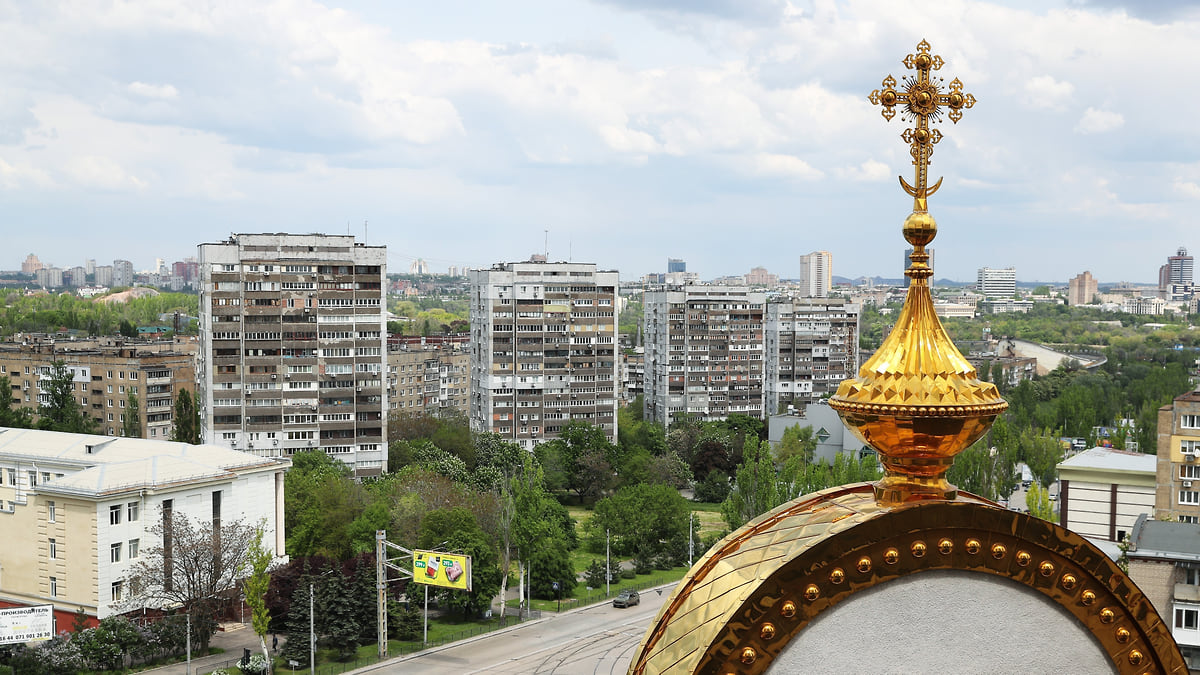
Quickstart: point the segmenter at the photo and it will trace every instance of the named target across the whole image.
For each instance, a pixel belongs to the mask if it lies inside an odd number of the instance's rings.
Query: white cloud
[[[745,168],[753,174],[762,176],[794,178],[801,180],[816,180],[822,178],[824,174],[800,158],[789,155],[769,153],[759,153],[749,157]]]
[[[1177,176],[1172,183],[1172,190],[1179,195],[1188,199],[1200,200],[1200,184],[1193,181],[1187,181]]]
[[[1075,127],[1075,132],[1086,135],[1112,132],[1124,126],[1125,120],[1121,114],[1089,107]]]
[[[1074,87],[1070,82],[1059,81],[1048,75],[1032,77],[1025,86],[1026,102],[1031,107],[1059,111],[1065,108],[1074,91]]]
[[[146,181],[129,173],[116,162],[109,158],[91,155],[75,157],[69,160],[64,168],[65,173],[79,185],[85,188],[97,188],[105,190],[141,190],[147,187]]]
[[[144,98],[157,99],[174,99],[178,97],[179,92],[175,87],[169,84],[159,85],[154,85],[145,83],[138,81],[130,83],[126,89],[131,93]]]
[[[868,182],[878,182],[893,179],[894,170],[889,165],[873,159],[864,161],[861,165],[847,167],[835,170],[835,176],[840,179],[845,180]]]

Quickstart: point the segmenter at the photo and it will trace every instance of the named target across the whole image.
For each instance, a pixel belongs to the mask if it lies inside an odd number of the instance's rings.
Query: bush
[[[263,675],[268,672],[268,659],[261,653],[251,654],[248,664],[239,667],[242,673],[246,675]]]
[[[621,569],[620,574],[621,578],[626,579],[635,579],[637,572],[633,569]]]
[[[731,490],[730,482],[728,475],[717,469],[713,469],[704,479],[696,484],[694,490],[694,501],[709,503],[721,503],[727,498]]]

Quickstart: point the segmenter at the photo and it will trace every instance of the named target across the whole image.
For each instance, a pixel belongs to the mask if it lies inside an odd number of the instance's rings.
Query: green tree
[[[611,535],[613,554],[625,556],[647,551],[650,557],[671,551],[672,544],[682,539],[685,546],[690,508],[678,491],[666,485],[637,484],[620,488],[611,496],[597,501],[591,518],[587,523],[589,549],[596,552],[604,552],[606,529]]]
[[[29,428],[33,426],[33,417],[31,411],[27,408],[15,407],[15,401],[10,380],[7,375],[0,375],[0,427],[19,428]]]
[[[743,453],[743,462],[737,467],[735,482],[732,490],[721,506],[721,513],[732,531],[754,518],[781,504],[783,500],[780,493],[777,473],[771,457],[771,448],[768,441],[759,441],[756,437],[748,437],[745,442]]]
[[[62,361],[53,361],[49,367],[49,377],[40,383],[42,392],[46,399],[39,407],[38,427],[42,429],[75,433],[96,433],[98,429],[94,420],[88,416],[75,396],[74,372]]]
[[[1029,514],[1035,517],[1052,522],[1058,522],[1058,516],[1050,499],[1048,489],[1043,487],[1039,482],[1033,482],[1026,494],[1026,504]]]
[[[122,436],[132,438],[142,438],[142,433],[140,415],[140,407],[137,395],[130,391],[127,397],[127,402],[122,423]]]
[[[800,456],[804,462],[812,462],[818,442],[812,426],[804,426],[796,425],[788,427],[784,430],[776,455],[777,459],[781,464],[787,462],[792,456]]]
[[[201,427],[198,407],[189,391],[185,389],[179,392],[176,398],[174,412],[174,417],[170,440],[196,445],[201,444]]]
[[[266,604],[266,595],[270,585],[270,569],[273,558],[271,551],[264,545],[265,534],[261,524],[256,531],[256,535],[251,541],[247,557],[247,562],[250,573],[242,582],[242,588],[247,605],[251,607],[252,628],[259,637],[261,650],[265,658],[270,659],[265,637],[270,627],[270,612]]]

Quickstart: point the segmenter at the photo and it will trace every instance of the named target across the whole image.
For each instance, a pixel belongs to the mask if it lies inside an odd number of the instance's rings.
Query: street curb
[[[521,628],[530,626],[562,616],[591,609],[610,602],[609,601],[574,608],[560,613],[551,613],[551,615],[519,623],[512,626],[484,633],[457,641],[417,651],[401,656],[391,657],[383,661],[343,673],[343,675],[356,675],[362,673],[367,673],[399,663],[436,653],[449,648],[461,646],[489,637],[506,633]],[[663,590],[677,586],[679,581],[645,589],[646,592]]]

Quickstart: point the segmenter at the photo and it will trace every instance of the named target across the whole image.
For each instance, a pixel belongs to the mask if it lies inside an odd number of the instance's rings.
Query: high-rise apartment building
[[[315,447],[352,466],[357,476],[376,475],[386,470],[386,389],[383,382],[386,359],[386,311],[383,288],[386,277],[386,247],[361,244],[348,235],[236,234],[224,242],[199,245],[201,281],[201,358],[198,377],[203,441],[265,456],[283,456]]]
[[[667,272],[669,273],[686,272],[686,262],[681,259],[677,259],[669,258],[668,261]]]
[[[113,286],[113,267],[109,265],[95,266],[93,283],[97,286]]]
[[[126,260],[114,260],[112,267],[112,285],[115,286],[125,287],[132,286],[134,282],[134,269],[132,263]]]
[[[669,426],[676,415],[688,412],[706,420],[720,420],[735,412],[759,418],[763,413],[763,326],[765,293],[751,291],[748,287],[688,285],[684,286],[665,286],[647,290],[644,299],[645,344],[644,413],[647,418]]]
[[[1069,280],[1068,295],[1068,305],[1074,306],[1090,304],[1095,297],[1098,291],[1098,285],[1097,281],[1090,273],[1090,271],[1085,271]]]
[[[44,265],[40,260],[36,254],[30,253],[23,262],[21,268],[21,273],[27,275],[34,275],[37,271],[42,269]]]
[[[790,404],[798,409],[834,393],[842,380],[855,375],[858,365],[858,328],[859,306],[841,299],[787,299],[766,304],[764,339],[765,344],[763,385],[765,409],[769,415],[784,412]]]
[[[983,267],[978,269],[977,276],[977,289],[979,293],[989,298],[1011,298],[1016,294],[1015,268],[1011,267],[1002,269],[996,268]]]
[[[1154,518],[1160,520],[1174,520],[1195,523],[1200,522],[1200,390],[1188,392],[1175,398],[1171,405],[1164,406],[1158,410],[1156,454],[1157,462]]]
[[[192,392],[195,387],[196,344],[184,342],[147,342],[112,339],[84,340],[66,342],[49,339],[40,341],[26,337],[23,343],[0,343],[0,374],[7,375],[11,384],[14,406],[35,410],[50,399],[41,389],[49,379],[51,363],[62,361],[73,376],[74,396],[85,414],[94,420],[100,433],[121,436],[131,393],[138,401],[138,424],[143,438],[166,440],[172,428],[175,399],[180,391]]]
[[[800,294],[805,297],[827,297],[832,286],[832,255],[826,251],[817,251],[800,257]]]
[[[564,423],[579,419],[600,428],[615,442],[617,429],[616,360],[618,272],[598,270],[592,263],[521,262],[496,264],[490,269],[469,270],[471,292],[471,390],[470,419],[473,430],[493,432],[526,448],[556,437]]]

